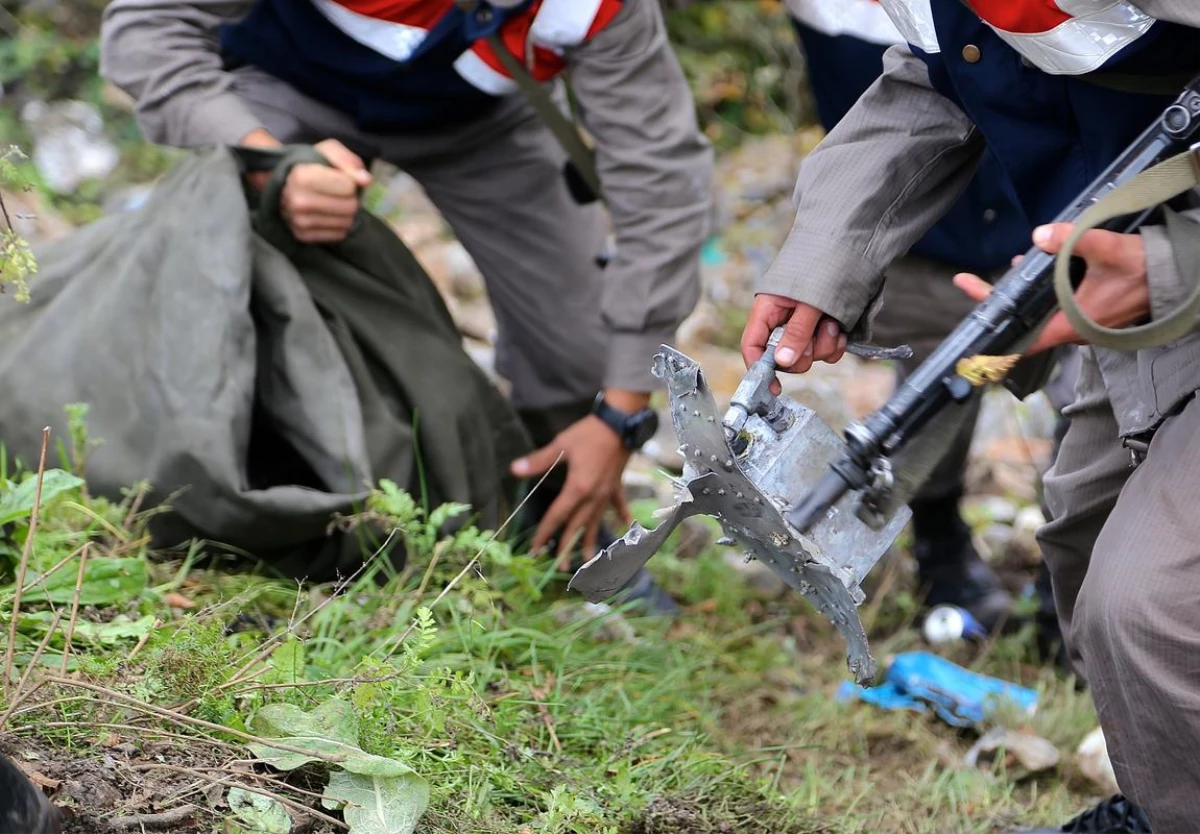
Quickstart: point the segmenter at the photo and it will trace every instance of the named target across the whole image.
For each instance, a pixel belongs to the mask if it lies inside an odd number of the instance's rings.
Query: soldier
[[[781,369],[803,373],[816,361],[840,360],[848,334],[861,334],[878,297],[884,268],[913,245],[966,188],[986,147],[1002,165],[1039,248],[1059,251],[1070,227],[1049,222],[1166,107],[1185,81],[1200,70],[1200,6],[1190,0],[1087,0],[1060,4],[1026,0],[880,0],[908,44],[888,51],[883,74],[806,161],[798,180],[796,221],[787,241],[764,277],[742,340],[747,363],[761,356],[772,328],[787,323],[787,334],[775,352]],[[1085,347],[1070,425],[1044,487],[1052,519],[1039,533],[1065,635],[1092,688],[1116,774],[1123,791],[1147,812],[1119,796],[1069,822],[1062,831],[1190,832],[1200,826],[1200,668],[1192,659],[1200,632],[1194,604],[1200,525],[1189,498],[1200,492],[1200,467],[1194,438],[1200,431],[1200,337],[1194,332],[1174,343],[1135,353]],[[1075,298],[1092,319],[1112,328],[1163,317],[1191,294],[1198,276],[1183,272],[1196,250],[1200,229],[1188,223],[1146,226],[1137,234],[1087,232],[1074,250],[1089,266]],[[1081,339],[1060,313],[1043,328],[1031,353]],[[990,286],[965,272],[954,279],[975,301],[987,296]]]
[[[969,270],[996,277],[1009,266],[1013,252],[1023,249],[1031,231],[1009,192],[1002,171],[989,154],[962,198],[903,256],[887,268],[888,279],[872,332],[880,343],[913,345],[914,356],[897,367],[899,379],[916,368],[975,305],[950,282],[954,273]],[[954,604],[967,610],[988,632],[1005,622],[1011,610],[1011,598],[972,544],[971,530],[959,513],[968,456],[979,407],[976,402],[943,458],[910,504],[919,584],[926,605]],[[882,7],[873,0],[788,0],[787,6],[806,59],[809,82],[823,128],[831,131],[881,73],[883,55],[887,47],[904,41]]]
[[[102,30],[102,74],[134,97],[140,126],[149,140],[173,145],[317,143],[333,166],[300,166],[291,173],[282,196],[283,213],[298,240],[318,244],[344,238],[357,209],[356,192],[371,182],[367,162],[378,157],[407,171],[420,183],[480,268],[498,321],[497,371],[511,383],[512,399],[539,450],[512,465],[515,476],[536,479],[561,457],[567,476],[536,497],[532,548],[555,542],[561,558],[581,536],[584,553],[596,551],[603,514],[614,507],[628,519],[620,478],[631,453],[654,434],[657,417],[649,407],[652,355],[693,308],[699,293],[698,254],[706,232],[712,169],[711,149],[698,129],[690,91],[668,43],[658,0],[488,0],[479,3],[442,0],[116,0],[106,8]],[[583,124],[594,139],[597,176],[617,246],[605,268],[607,219],[578,185],[585,172],[567,165],[563,149],[502,59],[511,53],[541,83],[568,75]],[[642,573],[637,591],[659,611],[675,607]]]

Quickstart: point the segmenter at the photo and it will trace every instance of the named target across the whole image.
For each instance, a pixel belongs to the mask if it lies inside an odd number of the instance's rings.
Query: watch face
[[[648,410],[634,419],[629,428],[629,435],[632,448],[639,448],[651,439],[657,431],[658,425],[658,414],[652,410]]]

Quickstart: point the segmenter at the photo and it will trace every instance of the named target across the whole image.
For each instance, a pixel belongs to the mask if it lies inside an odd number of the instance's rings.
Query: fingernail
[[[803,357],[810,357],[813,352],[813,343],[810,341],[803,352]]]
[[[795,362],[797,357],[794,349],[789,347],[781,347],[776,351],[775,356],[776,363],[782,366],[787,367],[791,365]]]
[[[840,326],[835,322],[830,321],[825,326],[826,333],[831,337],[836,337],[840,332]]]
[[[843,334],[839,336],[837,344],[837,349],[839,352],[844,351],[848,343],[848,339],[847,335]]]
[[[519,459],[513,463],[512,468],[513,472],[518,475],[524,475],[528,471],[529,465],[527,459]]]
[[[1033,239],[1036,244],[1045,244],[1051,239],[1052,233],[1052,228],[1047,225],[1043,225],[1036,228],[1033,233]]]

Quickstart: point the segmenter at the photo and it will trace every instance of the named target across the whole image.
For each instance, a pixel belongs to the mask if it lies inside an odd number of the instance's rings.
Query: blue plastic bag
[[[995,678],[975,673],[936,655],[926,652],[911,652],[897,655],[886,673],[884,684],[863,690],[848,682],[843,683],[838,692],[839,700],[857,699],[887,709],[911,709],[923,713],[926,704],[930,705],[938,716],[955,727],[967,727],[983,722],[988,712],[1005,703],[1012,705],[1025,712],[1032,712],[1036,707],[1038,694],[1034,690]]]

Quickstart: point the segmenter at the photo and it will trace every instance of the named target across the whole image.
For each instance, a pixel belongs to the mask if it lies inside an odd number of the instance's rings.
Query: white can
[[[934,645],[967,640],[985,640],[989,634],[969,612],[962,608],[952,605],[939,605],[932,609],[924,621],[923,632],[926,640]]]

